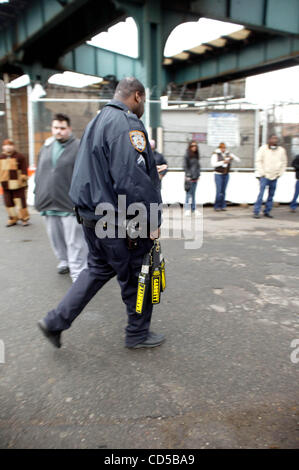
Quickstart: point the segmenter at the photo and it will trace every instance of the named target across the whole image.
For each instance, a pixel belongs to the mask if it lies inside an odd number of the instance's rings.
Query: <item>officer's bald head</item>
[[[145,94],[145,89],[143,85],[139,80],[134,77],[126,77],[119,82],[115,90],[114,99],[122,102],[126,104],[132,112],[133,112],[140,118],[144,112]]]
[[[146,94],[145,93],[145,89],[143,85],[139,80],[134,77],[126,77],[119,82],[115,90],[114,98],[116,99],[123,98],[121,99],[126,99],[136,92],[138,92],[142,95]]]

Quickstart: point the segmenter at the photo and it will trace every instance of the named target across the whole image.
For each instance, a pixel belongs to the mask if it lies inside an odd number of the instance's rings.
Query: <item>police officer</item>
[[[142,315],[135,312],[138,278],[144,255],[151,249],[154,239],[159,237],[161,213],[158,213],[156,225],[149,224],[150,208],[152,203],[157,206],[161,204],[160,186],[159,178],[145,128],[140,119],[144,111],[145,97],[145,87],[134,77],[121,79],[116,89],[114,97],[87,126],[81,141],[75,165],[69,194],[77,209],[78,217],[82,223],[85,237],[89,249],[88,258],[88,268],[82,271],[59,305],[38,322],[38,326],[49,341],[56,347],[61,347],[61,331],[68,329],[87,304],[108,280],[116,276],[120,285],[122,298],[126,306],[128,316],[125,343],[127,348],[150,348],[158,346],[165,340],[164,335],[151,333],[150,328],[151,316],[153,307],[149,300]],[[151,228],[146,237],[134,238],[133,249],[128,236],[123,236],[123,213],[132,203],[140,203],[146,210],[146,226]],[[116,237],[102,237],[106,225],[108,233],[107,222],[99,225],[105,218],[101,206],[114,208],[114,217],[107,221],[116,228]],[[119,207],[119,196],[126,200],[126,206]],[[100,230],[102,236],[96,236]]]

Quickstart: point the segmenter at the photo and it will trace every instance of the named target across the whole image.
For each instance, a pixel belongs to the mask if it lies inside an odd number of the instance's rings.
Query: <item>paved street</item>
[[[56,274],[56,261],[50,247],[41,218],[32,208],[31,226],[5,228],[6,215],[1,201],[0,210],[1,263],[0,268],[1,301],[0,322],[0,339],[5,350],[5,362],[0,364],[0,448],[25,449],[64,448],[141,449],[298,448],[299,442],[299,354],[291,344],[299,335],[299,299],[298,294],[299,272],[299,213],[290,213],[287,206],[276,207],[273,211],[274,219],[252,219],[250,207],[230,207],[227,212],[215,213],[211,207],[204,207],[203,224],[204,228],[203,243],[199,249],[185,249],[185,241],[168,237],[161,241],[167,264],[167,289],[162,297],[162,303],[154,310],[152,330],[167,335],[167,340],[161,347],[150,350],[129,350],[124,347],[125,312],[117,282],[113,280],[102,289],[62,337],[63,345],[59,350],[53,348],[40,334],[35,322],[58,303],[71,284],[69,277]],[[176,208],[175,216],[178,223],[181,210]]]

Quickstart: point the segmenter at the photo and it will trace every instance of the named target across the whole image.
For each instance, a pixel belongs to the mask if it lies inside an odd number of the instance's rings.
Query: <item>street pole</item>
[[[29,167],[31,168],[35,166],[35,162],[34,141],[34,122],[33,107],[33,103],[31,99],[31,97],[32,87],[30,83],[27,87],[27,97],[28,119],[28,137],[29,159]]]

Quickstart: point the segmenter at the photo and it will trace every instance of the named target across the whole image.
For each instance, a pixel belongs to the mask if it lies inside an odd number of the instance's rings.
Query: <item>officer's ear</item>
[[[135,94],[135,101],[139,104],[141,101],[141,96],[139,91],[136,91]]]

